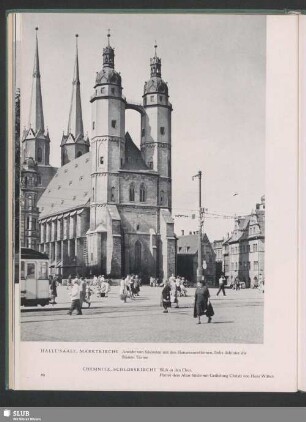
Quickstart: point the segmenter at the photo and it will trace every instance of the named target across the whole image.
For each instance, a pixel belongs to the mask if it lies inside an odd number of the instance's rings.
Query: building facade
[[[185,278],[189,281],[193,282],[197,282],[198,253],[198,234],[190,234],[178,237],[177,244],[177,274]],[[212,246],[206,234],[202,235],[202,253],[203,261],[201,264],[203,267],[203,274],[208,285],[214,286],[216,282],[216,268],[215,253]]]
[[[65,277],[69,274],[108,274],[113,277],[119,277],[128,273],[137,273],[145,280],[152,276],[165,278],[175,271],[176,241],[171,213],[172,194],[171,187],[171,118],[172,106],[169,101],[168,88],[161,76],[161,59],[155,54],[150,63],[151,70],[150,79],[144,84],[143,105],[130,104],[122,94],[122,77],[115,69],[115,54],[108,37],[108,44],[103,50],[103,67],[97,72],[91,99],[92,118],[91,125],[90,150],[84,137],[80,98],[77,92],[79,86],[78,51],[76,51],[76,60],[73,87],[72,104],[70,110],[67,134],[64,134],[61,147],[62,167],[58,170],[38,202],[40,213],[40,250],[48,254],[55,269]],[[141,143],[139,149],[125,129],[125,113],[126,109],[132,109],[141,114]]]
[[[224,240],[222,239],[220,240],[216,240],[212,242],[212,247],[214,251],[215,255],[215,272],[216,284],[217,284],[219,279],[223,273],[223,244]]]
[[[264,279],[264,262],[265,240],[265,198],[263,195],[260,203],[256,204],[256,209],[249,215],[242,217],[238,217],[235,221],[235,227],[229,239],[223,245],[228,247],[229,264],[228,275],[228,284],[233,283],[236,278],[245,283],[246,287],[253,287],[258,285],[260,278]]]

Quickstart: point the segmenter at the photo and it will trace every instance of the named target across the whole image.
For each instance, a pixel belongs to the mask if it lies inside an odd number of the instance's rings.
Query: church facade
[[[171,216],[172,198],[171,157],[171,120],[172,106],[169,100],[168,87],[161,77],[161,60],[156,53],[150,61],[150,79],[145,83],[142,105],[130,104],[122,94],[122,77],[115,69],[115,55],[108,36],[108,42],[103,51],[103,66],[97,73],[90,102],[92,111],[90,143],[84,134],[83,127],[80,89],[78,49],[76,53],[72,98],[68,122],[68,129],[61,142],[61,166],[57,171],[38,201],[40,238],[39,250],[48,254],[55,271],[65,277],[76,274],[106,274],[116,278],[129,273],[139,274],[144,280],[152,276],[164,279],[175,273],[176,261],[176,238],[174,232],[174,222]],[[126,109],[133,109],[141,114],[141,136],[140,147],[136,146],[125,127],[125,113]]]

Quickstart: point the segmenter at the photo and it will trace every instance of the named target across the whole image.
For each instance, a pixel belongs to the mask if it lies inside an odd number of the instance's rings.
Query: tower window
[[[27,229],[30,229],[30,217],[27,217],[26,221],[26,225]]]
[[[38,173],[37,178],[37,184],[40,185],[41,185],[41,177]]]
[[[134,202],[135,200],[135,191],[134,184],[131,184],[129,190],[129,200],[130,202]]]
[[[153,162],[151,161],[147,163],[149,164],[148,165],[150,169],[153,169]]]
[[[112,126],[112,128],[116,128],[116,120],[112,120],[111,122]]]
[[[93,131],[95,128],[95,122],[93,120],[92,127]]]
[[[146,189],[143,183],[140,187],[140,202],[146,202]]]
[[[160,127],[160,134],[163,135],[165,134],[165,127]]]
[[[104,87],[101,88],[101,93],[105,92],[104,91]]]
[[[104,163],[104,158],[102,155],[100,158],[100,164],[103,165]]]
[[[115,187],[112,187],[111,190],[111,201],[114,202],[115,200]]]
[[[146,136],[145,135],[145,128],[142,128],[142,137]]]
[[[114,94],[115,94],[115,88],[111,88],[111,93]]]
[[[160,195],[160,204],[163,205],[164,203],[164,192],[165,191],[161,190]]]
[[[37,160],[38,162],[42,162],[42,149],[39,147],[37,151]]]
[[[160,98],[160,102],[163,102],[163,97],[162,96],[158,97]]]
[[[150,97],[150,101],[153,102],[154,102],[154,95],[151,95]]]

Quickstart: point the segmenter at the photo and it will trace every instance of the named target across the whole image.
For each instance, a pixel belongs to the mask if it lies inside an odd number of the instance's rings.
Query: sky
[[[115,69],[121,73],[124,94],[129,101],[141,103],[144,83],[150,76],[150,59],[153,55],[155,40],[158,46],[157,53],[162,61],[162,77],[168,83],[170,100],[173,106],[172,119],[172,145],[173,213],[176,233],[180,235],[182,228],[187,232],[197,230],[197,220],[190,217],[198,210],[198,182],[191,179],[200,169],[203,173],[202,188],[202,205],[208,213],[205,218],[204,229],[210,240],[220,239],[233,229],[234,221],[233,216],[249,214],[265,192],[265,116],[266,20],[264,16],[188,14],[138,14],[24,13],[22,17],[20,29],[21,49],[20,72],[22,126],[27,126],[29,110],[35,42],[35,27],[38,26],[40,65],[45,125],[49,130],[51,141],[50,163],[55,166],[60,166],[60,144],[63,131],[67,129],[75,53],[75,34],[79,34],[79,59],[84,130],[90,135],[91,109],[89,99],[92,94],[96,72],[102,69],[102,51],[107,42],[107,30],[111,31],[111,44],[115,49]],[[126,129],[131,135],[136,145],[140,146],[140,114],[129,109],[126,113]]]

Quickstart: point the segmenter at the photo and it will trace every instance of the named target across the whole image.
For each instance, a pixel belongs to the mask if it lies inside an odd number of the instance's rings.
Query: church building
[[[103,274],[118,278],[129,273],[139,274],[145,280],[151,276],[163,279],[175,273],[176,259],[176,238],[174,234],[174,222],[171,215],[172,199],[171,158],[171,118],[172,106],[169,100],[168,87],[161,76],[161,61],[156,52],[150,62],[150,78],[144,85],[142,105],[128,103],[122,93],[122,81],[120,73],[115,70],[115,56],[108,33],[108,42],[103,51],[103,66],[97,71],[91,98],[91,131],[90,140],[84,135],[81,104],[78,47],[76,53],[72,93],[67,132],[63,136],[61,144],[61,165],[38,201],[40,234],[40,251],[48,254],[55,271],[65,277],[76,274],[84,275]],[[140,113],[140,147],[134,143],[125,126],[125,112],[128,108]],[[46,152],[49,146],[48,137],[39,133],[45,148],[41,151],[46,166]]]
[[[57,168],[51,166],[49,161],[50,153],[50,139],[48,129],[45,128],[41,84],[41,79],[38,46],[38,39],[37,34],[38,28],[36,28],[36,42],[32,80],[31,100],[27,127],[24,128],[21,140],[20,192],[20,240],[21,246],[38,250],[39,236],[39,228],[38,221],[39,211],[37,205],[38,200],[57,171]]]

